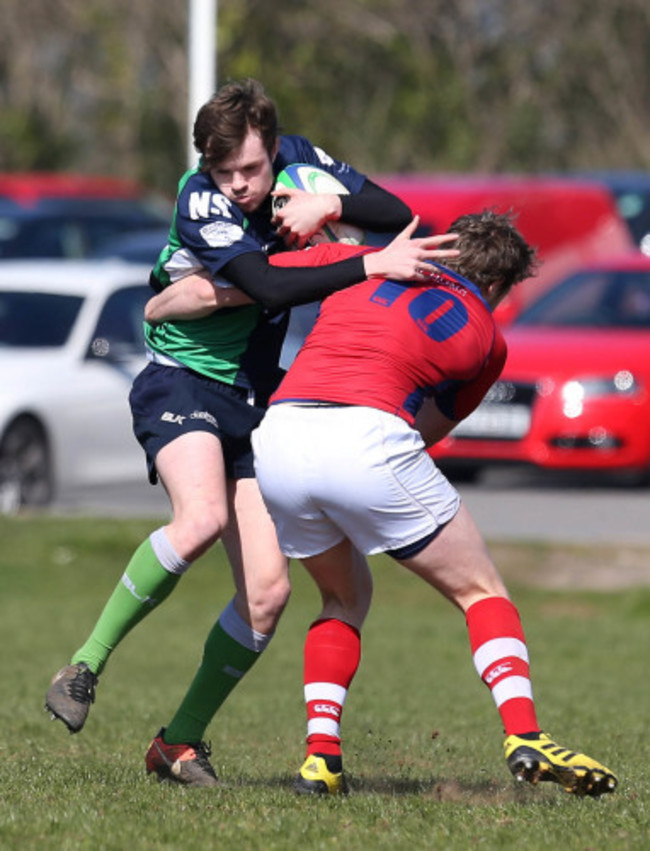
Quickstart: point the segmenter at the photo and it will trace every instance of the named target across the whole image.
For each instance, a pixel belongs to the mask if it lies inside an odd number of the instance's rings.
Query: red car
[[[420,216],[423,230],[436,233],[445,231],[457,216],[491,207],[500,212],[513,211],[517,217],[517,226],[530,244],[536,247],[542,264],[535,278],[524,282],[514,289],[495,314],[502,325],[508,323],[527,305],[538,298],[559,279],[588,262],[628,251],[635,247],[626,224],[619,214],[612,196],[605,187],[596,183],[569,178],[523,175],[442,175],[409,174],[405,175],[381,175],[376,178],[377,182],[400,197]]]
[[[650,477],[650,258],[638,252],[595,263],[572,274],[521,313],[504,331],[508,344],[508,360],[499,381],[495,383],[478,409],[457,427],[450,436],[431,450],[431,454],[449,474],[468,477],[487,465],[506,462],[522,462],[545,468],[622,471],[635,472],[641,480]]]

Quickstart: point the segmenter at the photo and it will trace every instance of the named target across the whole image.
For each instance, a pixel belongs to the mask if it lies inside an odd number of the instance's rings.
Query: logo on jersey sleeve
[[[199,229],[200,234],[208,246],[215,248],[227,248],[243,238],[244,232],[242,228],[238,225],[221,221],[217,221],[206,225]]]
[[[314,150],[321,164],[328,166],[333,166],[335,162],[331,156],[326,153],[323,149],[317,146],[314,146]]]
[[[336,166],[335,172],[341,175],[348,175],[351,170],[350,166],[344,162],[337,162],[321,148],[317,146],[313,146],[318,159],[323,166],[332,168],[332,167]]]
[[[196,191],[190,193],[188,204],[188,210],[190,218],[195,221],[199,219],[212,218],[216,216],[222,216],[226,218],[232,218],[232,202],[221,193],[217,192],[203,191]]]

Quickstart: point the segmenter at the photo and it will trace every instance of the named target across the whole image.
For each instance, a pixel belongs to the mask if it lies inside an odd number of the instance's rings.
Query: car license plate
[[[482,404],[468,417],[457,425],[452,432],[452,436],[463,439],[491,439],[514,440],[521,438],[528,432],[531,417],[530,408],[524,405],[508,405]]]

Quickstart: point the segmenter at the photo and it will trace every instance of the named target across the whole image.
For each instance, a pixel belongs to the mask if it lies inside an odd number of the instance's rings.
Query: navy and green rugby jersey
[[[168,322],[155,326],[145,323],[145,335],[148,346],[154,351],[171,358],[199,373],[225,383],[253,389],[265,395],[278,381],[278,360],[288,320],[287,312],[270,319],[259,305],[253,304],[219,311],[200,319]],[[270,196],[258,211],[246,215],[220,191],[208,173],[195,168],[187,172],[180,180],[177,200],[167,245],[162,252],[153,271],[162,288],[195,270],[206,269],[214,281],[229,285],[220,275],[223,267],[237,256],[253,251],[261,251],[270,254],[286,249],[271,223],[271,201]],[[272,166],[275,176],[292,163],[308,163],[328,171],[340,180],[352,194],[360,191],[365,180],[364,176],[345,163],[335,160],[301,136],[281,136],[279,150]]]

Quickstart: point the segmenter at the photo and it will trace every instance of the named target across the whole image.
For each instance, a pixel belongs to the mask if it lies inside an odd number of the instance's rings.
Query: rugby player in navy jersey
[[[185,570],[218,539],[222,539],[232,567],[236,591],[209,635],[196,686],[199,708],[192,702],[154,739],[148,770],[188,785],[212,785],[216,780],[199,733],[267,645],[290,594],[288,569],[255,482],[250,436],[282,374],[277,364],[290,305],[311,302],[374,274],[409,279],[426,258],[449,256],[430,239],[399,239],[370,256],[346,258],[326,268],[274,269],[268,257],[288,244],[299,246],[326,221],[342,218],[363,228],[392,233],[408,226],[412,214],[404,204],[347,165],[332,158],[301,136],[279,136],[275,106],[255,80],[226,84],[198,113],[194,128],[195,146],[201,155],[200,164],[182,177],[168,242],[152,274],[152,287],[162,291],[178,279],[234,285],[237,289],[220,289],[221,296],[238,308],[204,317],[144,327],[150,362],[134,382],[130,398],[136,436],[145,450],[151,483],[160,479],[171,501],[172,520],[156,530],[138,547],[87,639],[53,679],[46,695],[46,708],[74,734],[82,729],[95,696],[97,681],[110,656],[130,630],[170,595]],[[312,163],[333,173],[351,193],[344,196],[289,192],[289,201],[272,222],[271,193],[277,175],[290,161]]]
[[[321,591],[322,610],[307,634],[304,650],[304,695],[307,713],[306,757],[295,782],[298,793],[335,794],[348,791],[342,764],[340,725],[345,698],[360,661],[360,632],[370,605],[372,580],[364,555],[387,553],[434,588],[464,612],[475,668],[494,698],[506,737],[504,747],[508,767],[520,781],[554,781],[573,794],[597,796],[614,790],[618,781],[608,768],[584,754],[562,747],[541,730],[536,716],[526,643],[520,619],[479,532],[458,493],[438,469],[424,447],[439,440],[476,407],[502,370],[507,347],[491,313],[512,287],[533,272],[535,255],[507,217],[487,211],[458,218],[451,226],[459,254],[442,265],[430,264],[428,281],[409,284],[375,278],[336,293],[324,300],[317,322],[274,396],[263,422],[252,434],[258,483],[277,529],[280,547],[287,556],[301,560]],[[315,264],[360,251],[345,246],[320,246],[307,252]],[[305,262],[281,255],[276,262]]]

